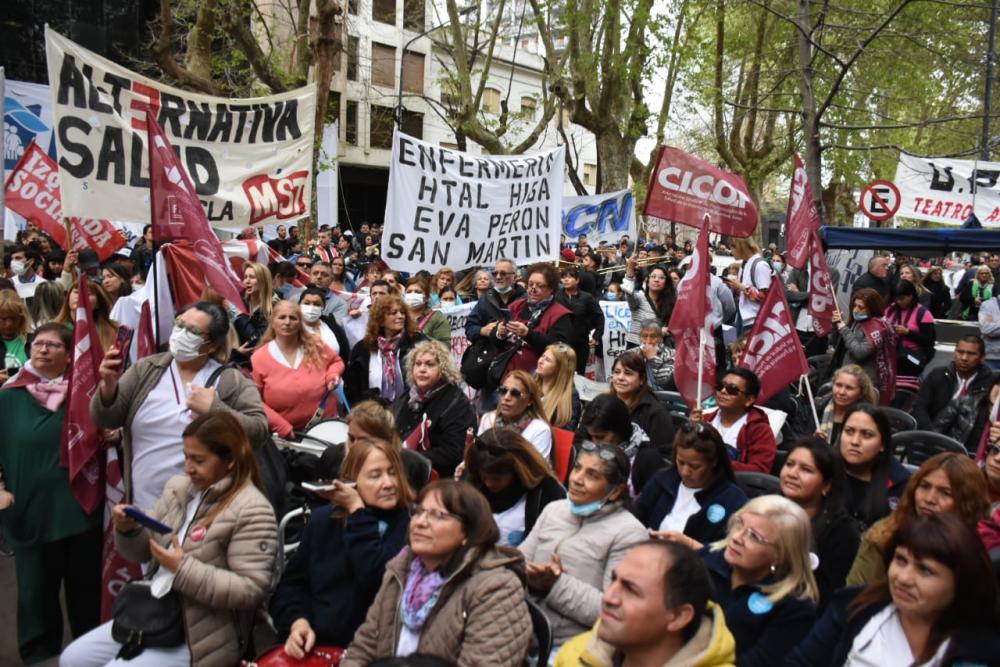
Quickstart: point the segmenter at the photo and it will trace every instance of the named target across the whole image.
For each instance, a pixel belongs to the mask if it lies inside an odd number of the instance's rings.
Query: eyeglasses
[[[718,391],[728,395],[735,396],[746,393],[736,385],[729,383],[720,383],[717,388]]]
[[[986,448],[986,455],[987,457],[1000,455],[1000,445],[994,444],[989,444]]]
[[[66,347],[60,342],[55,342],[43,340],[36,340],[32,342],[31,347],[35,349],[42,349],[46,350],[51,349],[60,349]]]
[[[498,390],[499,396],[505,396],[509,394],[515,399],[519,399],[523,397],[523,392],[519,389],[505,386],[501,386]]]
[[[176,317],[173,323],[173,327],[192,333],[202,338],[206,338],[206,333],[198,327],[184,322],[180,317]]]
[[[755,543],[761,546],[770,546],[771,542],[766,539],[759,532],[747,525],[741,517],[737,516],[732,522],[730,529],[730,537],[734,537],[738,535],[745,534]]]
[[[298,262],[296,265],[297,267],[302,268],[308,269],[312,267],[312,263],[308,262]]]
[[[495,271],[494,270],[493,275],[498,278],[504,278],[509,277],[514,275],[514,273],[512,272],[500,271]]]
[[[431,523],[442,523],[449,519],[457,520],[461,523],[462,519],[458,516],[449,512],[427,508],[414,504],[409,506],[409,513],[412,519],[417,520],[425,516]]]

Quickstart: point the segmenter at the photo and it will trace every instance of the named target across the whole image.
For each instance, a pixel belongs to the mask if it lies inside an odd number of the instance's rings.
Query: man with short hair
[[[602,613],[594,629],[569,640],[558,653],[554,663],[556,667],[688,667],[718,667],[735,664],[735,641],[725,622],[721,609],[710,601],[711,587],[709,574],[701,558],[686,546],[667,541],[647,541],[634,546],[613,571],[612,578],[602,597]]]
[[[272,249],[284,257],[288,258],[289,240],[286,225],[278,225],[276,229],[277,237],[267,242]]]
[[[347,303],[329,288],[333,281],[332,267],[327,261],[316,261],[310,270],[310,280],[312,285],[324,291],[326,296],[323,316],[333,315],[341,326],[347,311]]]
[[[510,320],[510,313],[508,307],[512,302],[524,296],[524,290],[516,284],[517,274],[516,266],[512,260],[501,258],[496,261],[494,272],[494,284],[483,298],[479,299],[467,318],[467,323],[465,329],[468,340],[472,344],[481,335],[490,336],[501,322]]]
[[[389,282],[383,279],[378,279],[372,283],[369,293],[372,307],[378,299],[389,296],[392,292]]]
[[[890,261],[888,257],[876,255],[869,260],[867,272],[859,277],[852,286],[852,292],[866,288],[874,289],[881,297],[884,305],[888,305],[891,290],[889,280],[889,269]]]
[[[692,422],[702,421],[713,426],[722,437],[730,454],[734,471],[760,472],[770,474],[776,457],[777,443],[766,413],[754,404],[760,391],[760,380],[754,372],[744,368],[735,367],[727,371],[718,385],[715,394],[717,409],[703,413],[698,407],[691,411]]]
[[[336,249],[332,244],[331,232],[328,228],[319,230],[317,237],[318,241],[314,249],[313,254],[320,262],[328,263],[339,254]]]
[[[917,421],[920,430],[934,430],[933,425],[939,414],[953,402],[967,399],[977,404],[984,395],[988,393],[992,386],[994,374],[984,362],[986,355],[986,343],[980,335],[969,334],[962,337],[956,345],[952,362],[945,366],[935,368],[926,375],[910,412]]]
[[[38,251],[23,245],[14,247],[10,254],[10,269],[14,285],[18,295],[29,307],[33,298],[37,285],[47,281],[40,275],[40,271],[44,269],[42,256]]]

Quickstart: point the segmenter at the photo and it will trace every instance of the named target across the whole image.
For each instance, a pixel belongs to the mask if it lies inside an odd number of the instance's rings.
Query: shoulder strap
[[[231,368],[238,371],[239,370],[236,364],[230,363],[226,363],[221,365],[212,372],[206,381],[205,387],[209,388],[216,384],[223,372],[227,369]]]
[[[763,260],[759,257],[755,257],[751,262],[750,267],[750,276],[749,276],[751,284],[754,288],[758,289],[760,288],[756,285],[755,274],[756,266]]]

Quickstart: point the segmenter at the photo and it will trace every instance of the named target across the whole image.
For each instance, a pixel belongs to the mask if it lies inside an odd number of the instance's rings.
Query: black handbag
[[[496,353],[495,345],[489,336],[480,336],[464,352],[461,361],[461,373],[466,383],[474,389],[480,390],[484,388],[487,382],[490,363]]]
[[[115,598],[112,611],[113,622],[111,632],[112,638],[122,646],[116,657],[127,661],[142,653],[145,648],[169,648],[179,646],[185,642],[185,635],[180,596],[174,590],[161,598],[155,598],[151,591],[151,580],[135,580],[127,583]]]

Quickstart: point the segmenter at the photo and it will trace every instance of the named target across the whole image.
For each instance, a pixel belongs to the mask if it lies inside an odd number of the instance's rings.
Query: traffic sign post
[[[860,199],[860,209],[870,219],[877,222],[881,222],[889,219],[898,211],[901,201],[900,192],[895,184],[886,180],[878,180],[865,187],[862,191]]]

